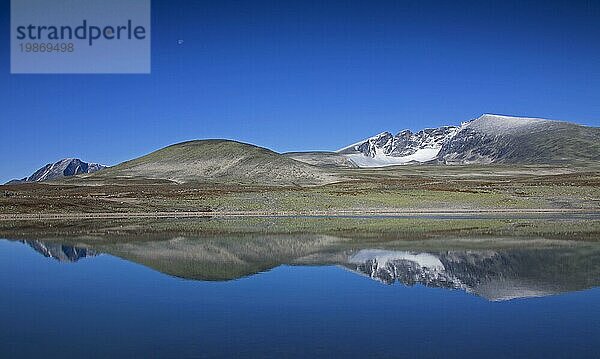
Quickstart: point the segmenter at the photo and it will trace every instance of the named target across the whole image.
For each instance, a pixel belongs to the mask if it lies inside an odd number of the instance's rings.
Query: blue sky
[[[0,36],[0,182],[24,176],[47,163],[69,156],[113,165],[170,144],[190,139],[227,138],[253,143],[279,151],[335,149],[384,130],[395,131],[459,123],[486,113],[493,113],[562,119],[594,126],[600,125],[600,4],[596,1],[389,1],[228,1],[152,0],[152,75],[10,75],[9,36]],[[0,26],[9,33],[9,0],[2,0],[0,7]]]

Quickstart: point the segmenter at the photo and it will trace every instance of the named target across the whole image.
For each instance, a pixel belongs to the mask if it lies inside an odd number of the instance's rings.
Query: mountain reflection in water
[[[598,286],[600,282],[600,245],[595,243],[579,243],[563,241],[525,241],[506,246],[497,246],[510,240],[503,239],[488,239],[486,243],[496,244],[490,247],[445,249],[444,244],[430,244],[425,248],[405,243],[392,245],[388,243],[366,249],[356,242],[348,243],[346,239],[329,236],[306,235],[302,236],[276,236],[241,238],[178,238],[156,241],[134,241],[111,243],[96,243],[68,244],[35,240],[22,241],[41,254],[65,262],[76,262],[83,258],[95,256],[104,253],[143,265],[169,275],[192,280],[215,281],[233,280],[269,270],[282,265],[339,266],[387,285],[398,283],[408,286],[418,285],[464,291],[494,301],[545,296],[566,292],[582,290]]]

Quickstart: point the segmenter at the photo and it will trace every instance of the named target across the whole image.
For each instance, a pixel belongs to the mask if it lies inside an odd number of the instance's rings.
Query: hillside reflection
[[[233,280],[269,270],[281,265],[328,266],[335,265],[387,285],[398,283],[407,286],[418,285],[464,291],[493,301],[542,296],[591,288],[600,285],[600,244],[585,242],[530,240],[488,239],[484,242],[429,241],[362,244],[358,241],[330,236],[305,235],[301,236],[273,236],[182,238],[159,240],[132,240],[103,243],[69,239],[64,242],[31,240],[22,241],[40,254],[64,262],[74,262],[103,253],[141,264],[168,275],[192,280],[213,281]]]

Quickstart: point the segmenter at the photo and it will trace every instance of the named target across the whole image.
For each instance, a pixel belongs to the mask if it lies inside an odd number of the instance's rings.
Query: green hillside
[[[284,185],[316,185],[335,182],[337,177],[323,169],[299,162],[264,148],[229,140],[198,140],[172,145],[136,159],[120,164],[88,177],[95,179],[115,179],[130,178],[167,180],[180,183],[198,182],[236,183],[279,186]]]

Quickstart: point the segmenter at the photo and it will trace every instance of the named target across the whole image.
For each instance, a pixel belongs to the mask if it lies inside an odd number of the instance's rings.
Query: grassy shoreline
[[[340,170],[344,177],[352,180],[319,186],[267,186],[255,184],[203,182],[176,183],[138,178],[106,178],[102,177],[72,178],[56,182],[0,186],[0,230],[0,235],[121,235],[258,234],[315,234],[340,235],[361,238],[386,238],[406,240],[448,237],[483,236],[514,236],[597,241],[600,237],[600,170],[595,167],[511,166],[437,166],[421,165],[378,169]]]
[[[569,210],[600,210],[600,171],[595,168],[558,168],[539,166],[498,166],[430,166],[422,165],[397,168],[350,170],[340,171],[350,180],[319,186],[271,186],[243,183],[210,183],[200,182],[178,183],[138,178],[117,179],[89,178],[71,178],[53,182],[0,186],[0,214],[111,213],[178,212],[236,212],[297,213],[350,211],[354,212],[457,211],[531,210],[540,209]]]

